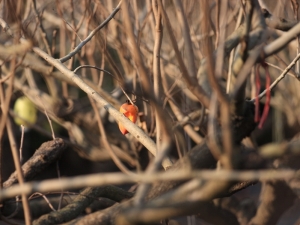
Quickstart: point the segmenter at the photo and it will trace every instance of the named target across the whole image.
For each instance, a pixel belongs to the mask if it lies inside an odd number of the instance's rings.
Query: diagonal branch
[[[57,68],[62,74],[70,79],[75,83],[85,92],[90,96],[98,103],[106,109],[110,115],[114,117],[117,122],[121,122],[128,131],[137,139],[155,156],[156,154],[156,145],[148,135],[147,135],[138,127],[127,118],[104,99],[92,88],[88,85],[77,75],[72,71],[68,70],[60,61],[53,58],[46,53],[40,49],[34,46],[33,51],[44,59],[53,66]],[[167,167],[172,164],[170,160],[166,158],[163,163],[163,167]]]
[[[121,0],[111,14],[107,17],[105,21],[104,21],[97,27],[81,42],[77,45],[75,49],[65,56],[60,59],[60,62],[64,63],[65,62],[70,59],[82,49],[92,38],[99,30],[106,26],[111,19],[115,16],[120,9],[122,1],[123,0]]]

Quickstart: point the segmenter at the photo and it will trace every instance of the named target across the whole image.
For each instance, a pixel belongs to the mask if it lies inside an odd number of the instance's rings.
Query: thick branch
[[[75,198],[73,202],[69,204],[61,210],[51,212],[51,213],[42,216],[33,222],[33,225],[44,224],[42,225],[51,224],[58,224],[69,221],[75,218],[88,206],[98,197],[107,197],[117,201],[125,200],[123,199],[127,198],[131,198],[132,196],[131,194],[119,188],[112,186],[106,186],[104,187],[86,188]]]
[[[24,175],[25,180],[30,180],[45,169],[46,167],[52,163],[57,161],[57,160],[63,152],[66,147],[66,146],[63,140],[59,138],[57,138],[57,139],[43,143],[40,147],[41,148],[37,149],[33,156],[22,166],[22,168]],[[13,184],[17,182],[17,172],[14,172],[8,179],[8,180],[3,183],[3,187],[6,188],[10,187]]]

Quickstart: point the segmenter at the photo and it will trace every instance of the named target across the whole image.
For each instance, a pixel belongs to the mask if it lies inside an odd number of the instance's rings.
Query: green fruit
[[[33,124],[36,122],[37,118],[37,109],[36,109],[34,104],[25,96],[24,96],[17,99],[14,106],[14,112],[16,115],[16,117],[14,119],[15,123],[19,125],[24,125]]]

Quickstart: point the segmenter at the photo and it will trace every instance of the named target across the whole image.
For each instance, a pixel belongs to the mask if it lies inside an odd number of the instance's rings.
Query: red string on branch
[[[259,106],[259,94],[261,86],[259,72],[259,64],[256,69],[255,84],[256,89],[255,100],[255,115],[254,120],[257,124],[258,123],[260,119]]]
[[[258,128],[261,129],[263,125],[267,118],[269,111],[270,107],[271,93],[270,87],[271,83],[271,80],[268,68],[268,65],[266,63],[262,63],[263,66],[266,72],[266,86],[265,84],[266,92],[266,99],[264,108],[261,119],[259,123]]]

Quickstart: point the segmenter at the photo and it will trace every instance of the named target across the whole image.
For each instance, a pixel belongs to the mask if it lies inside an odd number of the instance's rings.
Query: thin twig
[[[98,108],[93,99],[89,96],[89,99],[95,113],[97,120],[100,132],[100,143],[102,139],[102,141],[113,161],[120,170],[126,174],[133,174],[133,172],[132,172],[127,168],[126,167],[118,157],[113,150],[109,142],[108,141],[106,133],[103,125],[102,120],[100,116]]]
[[[47,203],[49,207],[52,211],[56,211],[56,210],[53,206],[49,200],[46,195],[45,195],[41,193],[38,192],[34,193],[30,196],[29,197],[30,200],[33,196],[37,195],[42,197]]]
[[[18,195],[14,198],[16,199],[15,204],[16,202],[15,209],[10,215],[4,217],[7,219],[9,219],[15,217],[19,211],[20,207],[19,203],[20,205],[20,196]]]
[[[49,123],[49,124],[51,131],[53,140],[55,140],[56,139],[54,131],[52,124],[52,122],[48,114],[44,103],[39,97],[38,95],[38,99],[39,98],[42,105],[44,109],[44,112],[46,116]]]
[[[22,165],[22,159],[23,161],[22,157],[23,159],[22,154],[23,146],[24,136],[24,132],[25,128],[24,125],[21,125],[21,138],[19,152],[20,156],[19,154],[20,162]]]
[[[294,59],[291,63],[290,63],[276,80],[271,84],[269,89],[264,90],[261,94],[258,95],[259,99],[262,99],[264,97],[268,90],[272,90],[282,79],[286,76],[293,66],[295,66],[296,62],[300,59],[300,52]],[[255,100],[255,98],[251,99],[252,102],[256,101]]]
[[[197,81],[192,78],[196,78],[194,77],[190,77],[190,76],[182,58],[179,50],[178,45],[176,40],[167,14],[164,8],[161,0],[158,0],[158,5],[161,12],[167,29],[172,43],[173,49],[174,49],[176,54],[175,54],[181,70],[183,79],[187,86],[203,105],[207,108],[209,107],[209,100],[202,88],[199,86]]]
[[[174,104],[172,100],[168,100],[169,104],[178,121],[173,127],[173,129],[174,131],[177,127],[182,126],[185,131],[194,142],[198,144],[202,142],[203,140],[203,139],[193,127],[189,124],[188,124],[193,118],[191,117],[202,117],[203,119],[203,114],[199,111],[201,110],[195,111],[186,116],[184,116],[179,108]],[[204,107],[201,108],[204,109]]]
[[[161,61],[160,54],[162,41],[163,33],[163,28],[161,18],[161,13],[157,6],[157,5],[156,0],[152,1],[152,9],[154,13],[156,23],[155,28],[154,44],[153,53],[153,84],[154,94],[157,102],[161,102],[162,91],[161,80],[161,76],[160,59]],[[159,115],[157,110],[155,111],[156,131],[156,140],[157,148],[160,149],[163,134],[162,133],[161,124],[159,119],[160,115]]]
[[[129,1],[124,1],[122,6],[123,18],[124,24],[126,29],[126,33],[131,43],[131,48],[133,59],[137,68],[139,77],[140,77],[142,88],[146,98],[148,98],[152,107],[154,107],[157,112],[158,118],[159,120],[162,137],[162,143],[171,143],[171,135],[170,126],[168,126],[171,122],[169,118],[165,116],[161,107],[161,103],[154,98],[153,97],[153,90],[152,83],[144,62],[144,58],[138,45],[137,44],[132,25],[130,21],[130,15],[128,7]],[[167,158],[164,160],[164,164],[170,166],[172,165],[171,159]],[[161,150],[156,147],[157,151]]]
[[[15,141],[14,134],[13,134],[11,122],[9,118],[6,121],[6,126],[9,139],[12,153],[15,166],[17,173],[18,181],[21,187],[25,183],[24,178],[24,177],[20,162],[18,154],[18,151],[16,147],[17,145]],[[31,223],[31,214],[29,204],[26,193],[22,193],[22,202],[24,210],[24,213],[26,225],[30,225]]]
[[[133,106],[134,105],[135,105],[131,98],[129,96],[122,87],[121,85],[121,81],[119,80],[112,74],[108,71],[100,68],[96,66],[88,65],[80,65],[82,66],[78,66],[74,71],[75,74],[79,69],[86,68],[93,68],[98,70],[102,72],[104,72],[110,75],[115,79],[116,79],[120,86],[119,86],[122,91],[127,98]]]
[[[58,208],[59,211],[61,208],[62,203],[64,192],[64,191],[65,190],[61,189],[60,197],[58,205],[57,209]],[[57,176],[59,180],[61,177],[60,173],[59,160],[57,160],[56,162],[56,166]]]
[[[195,77],[196,75],[195,57],[194,56],[193,47],[190,34],[190,30],[189,25],[187,21],[187,18],[184,12],[183,3],[181,0],[174,0],[174,3],[178,20],[180,27],[181,28],[185,46],[186,48],[186,62],[188,71],[190,76]]]
[[[65,56],[59,59],[62,63],[67,61],[68,60],[80,51],[82,47],[86,45],[98,31],[108,24],[108,23],[116,14],[120,9],[120,8],[122,1],[122,0],[118,3],[118,4],[116,8],[113,11],[107,18],[105,21],[104,21],[89,34],[87,38],[82,41],[79,45],[77,45],[75,49]]]
[[[268,62],[264,62],[268,65],[269,65],[269,66],[281,71],[282,72],[285,70],[281,68],[280,67]],[[291,76],[296,78],[297,75],[290,72],[288,72],[287,75]],[[292,71],[291,69],[290,71]]]
[[[157,6],[156,1],[152,1],[152,8],[155,18],[156,23],[155,28],[155,36],[153,54],[153,78],[154,94],[157,102],[161,102],[161,85],[160,54],[163,34],[163,29],[161,21],[161,13]],[[156,131],[156,142],[158,151],[158,155],[162,151],[163,141],[163,130],[161,129],[161,125],[159,112],[155,109]],[[137,206],[141,204],[145,199],[145,197],[151,186],[150,184],[141,184],[138,188],[135,196],[134,201]],[[151,162],[153,163],[147,168],[146,173],[154,173],[158,168],[154,166],[155,162]],[[157,160],[158,158],[154,159]]]
[[[232,133],[231,129],[230,108],[228,96],[224,94],[223,90],[218,81],[218,80],[222,75],[223,65],[224,47],[225,31],[222,29],[219,36],[221,43],[219,47],[217,56],[217,60],[218,61],[214,62],[212,52],[212,44],[208,38],[204,38],[204,55],[206,56],[207,64],[207,70],[209,83],[212,89],[216,95],[215,101],[210,101],[210,107],[217,109],[218,101],[220,104],[220,119],[222,130],[222,141],[223,147],[218,149],[218,142],[219,137],[216,136],[216,132],[213,131],[214,126],[212,126],[211,133],[212,141],[213,145],[216,149],[215,153],[223,149],[225,149],[220,153],[225,157],[223,157],[222,165],[229,169],[233,167],[232,163],[233,151]],[[208,4],[205,0],[202,4],[202,12],[206,21],[202,24],[202,29],[203,33],[207,33],[210,31],[208,19],[209,20],[208,12],[209,8]],[[226,14],[227,8],[227,1],[223,1],[221,5],[221,12],[224,19]],[[214,115],[217,115],[217,110],[216,110]]]
[[[46,32],[42,24],[42,23],[41,19],[37,10],[36,4],[36,0],[31,0],[32,4],[32,7],[37,21],[38,25],[41,35],[41,37],[45,45],[46,49],[49,55],[50,53],[51,55],[51,48],[50,50],[49,40],[48,40]]]

